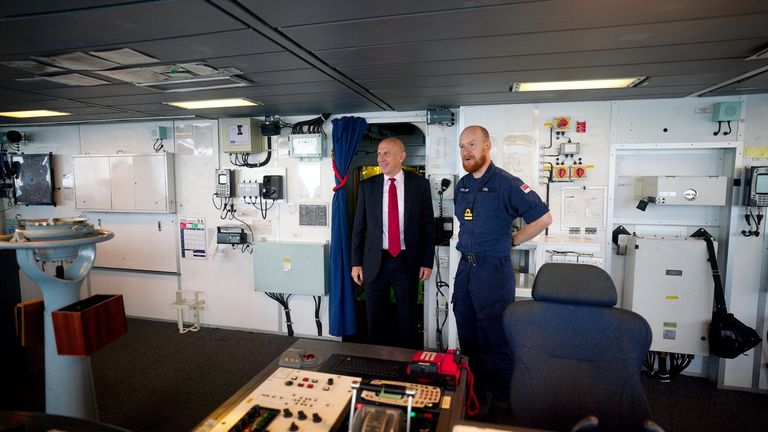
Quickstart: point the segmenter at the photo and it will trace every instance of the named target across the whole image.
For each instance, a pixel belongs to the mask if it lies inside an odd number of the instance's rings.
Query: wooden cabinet
[[[161,154],[133,155],[81,155],[73,156],[75,198],[77,209],[96,211],[175,213],[175,197],[173,155],[169,153]]]

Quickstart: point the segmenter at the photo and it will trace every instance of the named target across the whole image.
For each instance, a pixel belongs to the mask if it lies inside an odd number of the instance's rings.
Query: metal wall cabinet
[[[264,292],[271,292],[301,295],[323,296],[327,294],[329,255],[329,246],[327,242],[320,243],[304,242],[254,242],[253,247],[254,281],[254,290]]]
[[[76,157],[73,157],[73,166],[75,181],[75,194],[76,208],[88,210],[111,210],[111,195],[110,170],[109,159],[106,157]]]
[[[169,153],[160,154],[132,155],[123,154],[115,155],[77,155],[73,157],[75,195],[77,209],[95,211],[140,212],[175,213],[175,196],[173,154]]]

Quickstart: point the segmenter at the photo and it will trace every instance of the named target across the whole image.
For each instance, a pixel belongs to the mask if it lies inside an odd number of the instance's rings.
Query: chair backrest
[[[642,363],[651,345],[651,331],[647,322],[634,312],[613,308],[617,300],[616,289],[609,275],[600,268],[589,265],[552,263],[543,265],[535,278],[532,293],[534,300],[514,303],[507,308],[504,315],[505,332],[513,353],[514,365],[511,387],[512,416],[516,425],[552,430],[568,430],[581,419],[589,415],[596,415],[599,420],[598,430],[643,430],[642,422],[651,417],[640,377]]]

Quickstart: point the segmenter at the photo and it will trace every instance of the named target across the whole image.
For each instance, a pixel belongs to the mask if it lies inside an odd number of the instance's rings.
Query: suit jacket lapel
[[[384,175],[382,174],[376,177],[372,185],[375,189],[370,196],[372,197],[374,202],[372,203],[373,215],[378,215],[375,219],[378,225],[378,231],[383,231],[383,189]]]
[[[414,198],[415,191],[410,181],[411,177],[404,171],[404,177],[403,186],[405,191],[404,202],[404,225],[403,230],[405,231],[408,225],[409,221],[409,215],[412,210],[411,210],[414,206],[410,204]]]

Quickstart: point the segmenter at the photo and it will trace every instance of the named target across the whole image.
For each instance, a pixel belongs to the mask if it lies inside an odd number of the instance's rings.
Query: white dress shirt
[[[393,177],[390,177],[384,174],[383,197],[382,205],[383,210],[382,214],[383,228],[383,249],[387,250],[389,242],[388,239],[388,206],[390,178],[394,178],[398,197],[398,203],[399,221],[401,250],[405,250],[406,246],[404,240],[404,173],[402,169]]]

